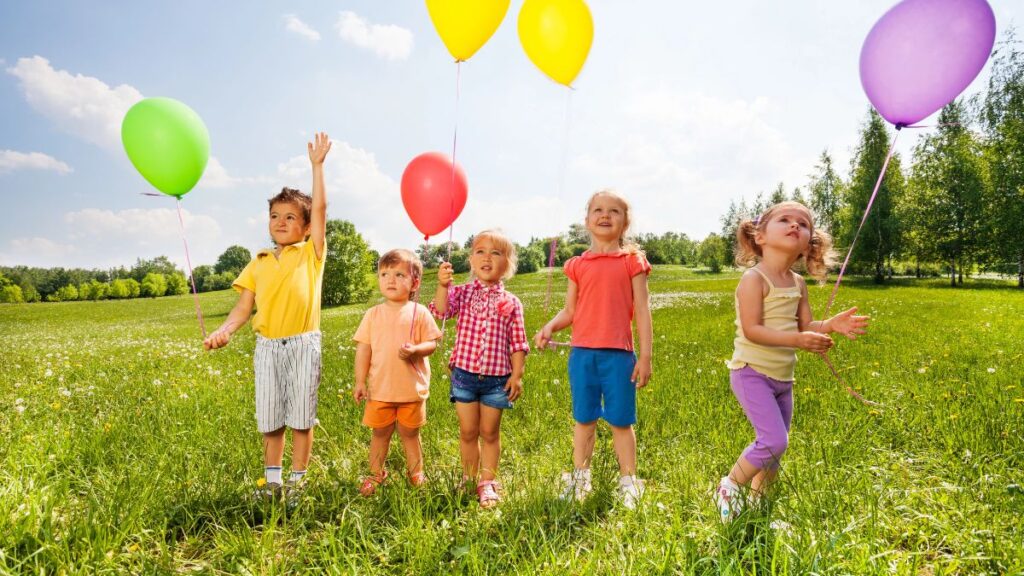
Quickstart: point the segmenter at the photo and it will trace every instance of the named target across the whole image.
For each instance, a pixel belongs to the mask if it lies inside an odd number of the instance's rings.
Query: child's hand
[[[508,395],[509,402],[512,402],[519,398],[523,389],[521,378],[516,377],[510,377],[504,388]]]
[[[308,152],[311,163],[315,166],[322,165],[328,152],[331,147],[331,143],[327,134],[323,132],[315,134],[314,142],[307,143]]]
[[[353,391],[353,395],[354,399],[357,403],[361,403],[368,399],[368,392],[365,383],[359,383],[355,385]]]
[[[410,362],[414,362],[416,359],[416,350],[413,344],[409,343],[406,343],[399,349],[398,354],[401,359]]]
[[[231,338],[231,333],[225,330],[218,329],[208,335],[206,339],[204,339],[203,344],[204,349],[207,350],[217,349],[226,346],[229,342]]]
[[[453,277],[453,267],[451,263],[447,262],[440,263],[438,270],[438,283],[442,286],[447,287],[451,284]]]
[[[538,331],[534,337],[535,348],[539,350],[546,349],[552,337],[552,331],[549,325],[545,325],[540,331]]]
[[[817,353],[822,353],[828,351],[834,344],[833,340],[827,335],[812,331],[803,331],[798,336],[797,347],[804,350]]]
[[[830,331],[842,334],[851,340],[855,340],[858,334],[865,334],[870,316],[856,316],[853,314],[857,311],[857,307],[853,307],[849,309],[839,313],[827,321]]]
[[[641,356],[636,363],[631,378],[637,389],[643,388],[648,384],[652,374],[652,362],[651,358],[645,358]]]

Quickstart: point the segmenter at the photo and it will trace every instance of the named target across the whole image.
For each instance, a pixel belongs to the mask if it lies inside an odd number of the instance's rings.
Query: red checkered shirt
[[[436,318],[458,317],[455,345],[449,361],[449,367],[455,367],[477,374],[493,376],[502,376],[512,373],[511,355],[517,351],[528,352],[529,346],[525,331],[522,302],[515,296],[505,291],[502,282],[488,286],[476,279],[469,283],[449,288],[446,313],[442,316],[431,301],[429,308]]]

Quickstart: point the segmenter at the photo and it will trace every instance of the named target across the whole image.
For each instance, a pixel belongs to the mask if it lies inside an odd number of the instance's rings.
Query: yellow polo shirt
[[[313,242],[305,241],[283,247],[279,256],[275,257],[273,250],[261,250],[233,282],[233,288],[240,293],[245,288],[255,293],[256,313],[252,321],[254,331],[267,338],[279,338],[319,330],[324,259],[317,259]],[[327,249],[325,243],[324,256]]]

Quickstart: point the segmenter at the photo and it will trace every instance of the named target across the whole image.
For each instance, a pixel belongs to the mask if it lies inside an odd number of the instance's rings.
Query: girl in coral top
[[[587,204],[585,226],[591,237],[591,247],[581,255],[568,260],[563,268],[569,280],[564,308],[535,335],[536,348],[542,349],[549,345],[554,332],[573,326],[568,369],[575,424],[573,450],[574,472],[563,474],[562,499],[584,499],[592,490],[590,465],[594,449],[597,421],[602,418],[610,425],[620,470],[618,497],[627,508],[635,508],[644,491],[643,482],[636,477],[636,440],[633,426],[636,421],[636,390],[647,385],[652,373],[652,327],[647,280],[651,267],[639,247],[625,239],[630,223],[630,206],[623,196],[609,190],[593,193]],[[639,357],[634,351],[632,324],[635,319],[639,342]]]

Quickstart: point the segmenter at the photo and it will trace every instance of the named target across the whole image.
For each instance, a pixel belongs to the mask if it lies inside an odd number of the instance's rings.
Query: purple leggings
[[[758,372],[749,366],[730,372],[731,388],[756,433],[755,440],[745,448],[742,455],[747,461],[759,468],[773,470],[778,468],[780,459],[788,446],[788,433],[791,424],[793,408],[792,381],[778,381]]]

